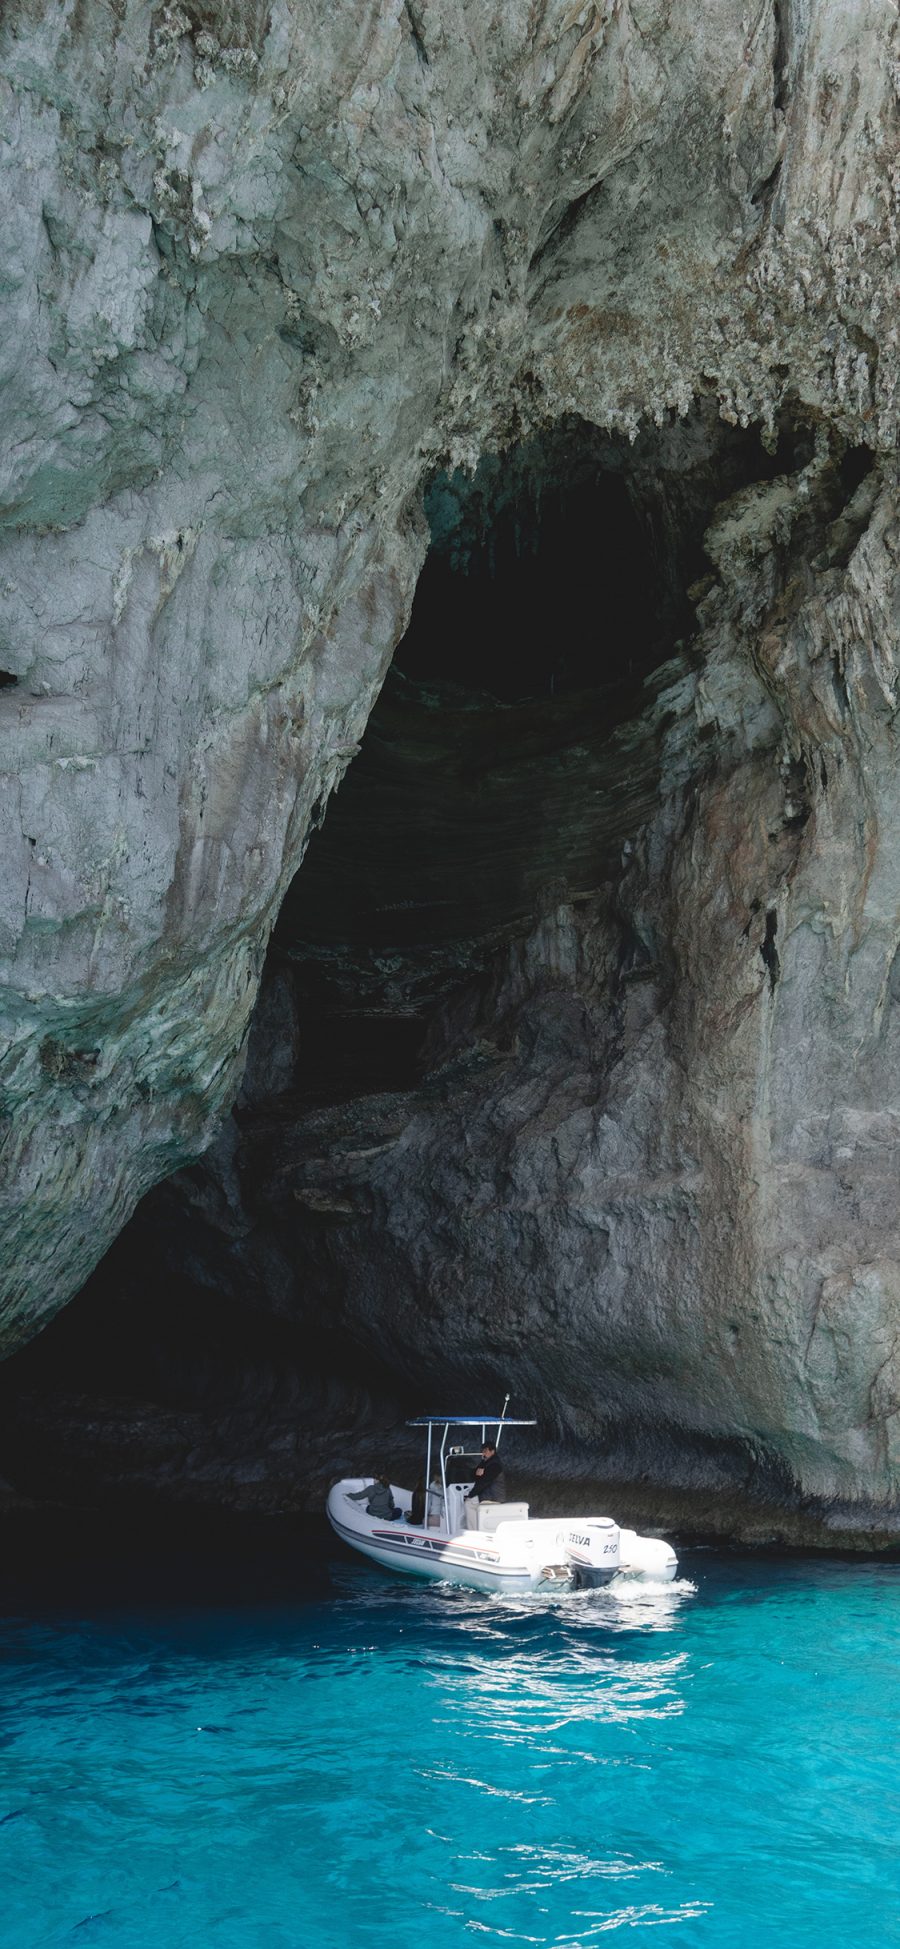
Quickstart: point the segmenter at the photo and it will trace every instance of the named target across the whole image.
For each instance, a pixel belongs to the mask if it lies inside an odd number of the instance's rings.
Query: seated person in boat
[[[506,1494],[505,1476],[495,1445],[488,1440],[482,1446],[482,1459],[476,1468],[474,1484],[466,1498],[466,1527],[472,1529],[478,1528],[478,1506],[482,1500],[504,1501]]]
[[[348,1500],[366,1501],[366,1514],[384,1520],[393,1520],[398,1514],[391,1492],[390,1479],[388,1474],[381,1472],[375,1478],[373,1482],[361,1490],[348,1493]]]

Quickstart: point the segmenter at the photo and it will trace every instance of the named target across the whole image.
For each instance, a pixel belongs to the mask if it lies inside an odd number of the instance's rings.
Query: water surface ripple
[[[181,1608],[15,1619],[0,1625],[0,1940],[4,1949],[70,1944],[75,1949],[262,1949],[462,1949],[474,1940],[575,1949],[650,1931],[673,1948],[853,1949],[900,1942],[900,1704],[900,1567],[695,1555],[678,1585],[649,1592],[510,1601],[392,1581],[362,1565],[334,1563],[331,1595],[271,1607]]]

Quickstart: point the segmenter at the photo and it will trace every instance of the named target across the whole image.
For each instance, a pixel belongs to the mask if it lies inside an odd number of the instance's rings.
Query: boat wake
[[[575,1596],[595,1597],[610,1594],[618,1598],[639,1602],[647,1597],[670,1596],[689,1596],[697,1594],[697,1585],[687,1577],[668,1580],[635,1579],[627,1576],[612,1579],[607,1593],[592,1591],[574,1593]]]
[[[431,1602],[453,1607],[458,1617],[461,1611],[472,1625],[495,1618],[516,1619],[556,1618],[557,1622],[615,1631],[668,1629],[684,1604],[697,1595],[697,1585],[688,1578],[652,1582],[623,1577],[605,1587],[517,1593],[489,1593],[460,1588],[448,1582],[432,1586],[428,1594]]]
[[[679,1600],[696,1594],[697,1586],[688,1578],[670,1580],[640,1580],[627,1576],[612,1579],[608,1586],[599,1589],[589,1588],[527,1593],[515,1598],[506,1598],[500,1593],[489,1601],[500,1603],[520,1603],[531,1608],[555,1607],[600,1608],[623,1604],[639,1606],[646,1603],[656,1604],[661,1598]]]

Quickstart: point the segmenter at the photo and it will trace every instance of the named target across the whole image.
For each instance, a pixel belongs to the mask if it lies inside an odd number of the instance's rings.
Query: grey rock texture
[[[427,539],[418,497],[436,463],[464,466],[573,413],[620,439],[686,413],[699,396],[773,439],[784,402],[800,402],[819,432],[815,457],[723,506],[708,543],[716,579],[699,606],[700,656],[673,699],[661,810],[634,833],[622,891],[577,917],[564,897],[496,969],[494,1010],[527,1021],[534,996],[562,993],[533,1030],[552,1046],[418,1110],[351,1195],[372,1201],[403,1332],[417,1353],[450,1307],[468,1345],[486,1308],[498,1315],[499,1365],[520,1340],[525,1242],[564,1356],[574,1428],[580,1375],[589,1417],[601,1371],[624,1412],[760,1435],[812,1493],[892,1499],[897,1486],[895,956],[900,936],[896,855],[897,17],[893,0],[690,7],[678,0],[532,5],[257,5],[18,2],[4,11],[3,519],[3,833],[4,1346],[13,1348],[77,1288],[147,1187],[204,1148],[234,1095],[268,933],[314,823],[356,748],[407,614]],[[612,1006],[607,975],[617,900],[664,986],[632,983]],[[843,502],[828,480],[843,449],[865,444],[881,463]],[[336,1246],[354,1320],[378,1299]],[[434,1326],[419,1317],[426,1282],[435,1297]]]
[[[190,1181],[174,1179],[138,1231],[131,1280],[152,1232],[164,1241],[155,1273],[297,1325],[310,1350],[326,1324],[363,1372],[388,1363],[401,1393],[500,1399],[507,1383],[566,1451],[618,1482],[663,1482],[684,1521],[697,1490],[718,1482],[732,1524],[759,1535],[761,1504],[793,1539],[894,1539],[898,1533],[900,1150],[894,1082],[900,1021],[892,661],[897,595],[889,500],[874,467],[848,496],[822,453],[796,472],[745,488],[719,509],[705,540],[713,564],[691,649],[649,679],[624,745],[641,780],[641,738],[658,753],[654,810],[626,798],[635,836],[622,841],[615,777],[623,727],[592,741],[580,695],[562,747],[567,793],[554,801],[552,766],[543,758],[544,795],[530,830],[522,818],[522,781],[535,783],[521,706],[518,763],[473,773],[478,710],[439,712],[445,744],[439,769],[428,746],[419,806],[396,801],[424,720],[385,692],[371,722],[377,756],[360,759],[279,924],[236,1118]],[[470,787],[511,890],[518,886],[513,836],[545,888],[540,912],[485,933],[484,870],[473,832],[445,816],[445,787],[462,737]],[[406,904],[421,942],[434,874],[459,928],[466,897],[473,927],[404,947],[396,914]],[[369,848],[369,934],[339,938],[358,847]],[[419,1074],[411,1087],[384,1087],[402,1068],[389,1038],[406,1016],[420,1027]],[[332,1069],[331,1101],[309,1101],[323,1032],[351,1055]],[[353,1032],[370,1016],[385,1075],[368,1074]],[[428,871],[403,842],[416,810],[429,833]]]

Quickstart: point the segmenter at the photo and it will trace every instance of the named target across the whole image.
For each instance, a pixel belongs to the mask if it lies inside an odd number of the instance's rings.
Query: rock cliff
[[[322,1316],[363,1361],[376,1352],[401,1387],[444,1370],[469,1385],[509,1374],[567,1440],[604,1443],[626,1473],[675,1467],[704,1443],[736,1444],[796,1493],[890,1518],[898,1497],[897,1016],[900,895],[896,862],[898,28],[894,6],[676,4],[384,6],[64,4],[50,14],[21,0],[2,24],[6,186],[2,758],[9,856],[3,883],[4,1346],[12,1350],[78,1288],[148,1187],[204,1150],[235,1097],[269,932],[284,899],[242,1108],[193,1186],[197,1281],[308,1327]],[[470,654],[511,526],[551,587],[578,583],[586,624],[553,601],[519,670],[524,616],[481,672]],[[296,882],[308,838],[355,752],[409,616],[428,543],[436,604],[414,623],[367,740]],[[457,577],[477,597],[455,640],[438,619]]]

